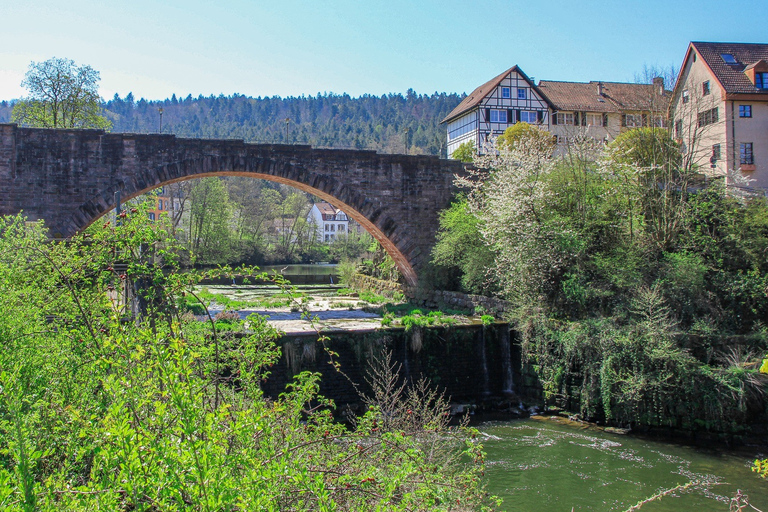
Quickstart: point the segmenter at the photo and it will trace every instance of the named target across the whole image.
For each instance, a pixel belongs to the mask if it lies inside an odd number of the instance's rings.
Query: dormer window
[[[721,53],[721,57],[726,64],[730,65],[734,65],[738,64],[738,62],[732,54],[727,53],[723,53],[722,55]]]
[[[756,88],[761,89],[768,89],[768,72],[755,72],[755,84]]]

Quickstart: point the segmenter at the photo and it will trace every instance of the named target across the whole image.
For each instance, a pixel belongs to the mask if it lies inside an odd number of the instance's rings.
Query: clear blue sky
[[[427,0],[270,0],[169,1],[153,0],[0,0],[0,100],[23,96],[20,83],[31,61],[42,61],[54,56],[70,58],[81,64],[90,65],[101,72],[100,94],[106,98],[131,92],[138,98],[159,99],[176,96],[238,93],[253,96],[315,95],[319,92],[378,95],[415,89],[418,93],[466,92],[515,64],[537,79],[580,81],[631,81],[644,65],[679,66],[690,40],[767,42],[768,1],[606,0],[602,2],[573,0],[477,1]]]

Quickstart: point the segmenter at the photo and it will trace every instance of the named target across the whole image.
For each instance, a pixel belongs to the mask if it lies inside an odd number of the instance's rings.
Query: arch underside
[[[231,170],[215,171],[200,172],[162,180],[138,190],[120,190],[124,195],[122,200],[127,201],[165,185],[201,178],[220,176],[240,176],[266,180],[288,185],[292,187],[319,197],[346,213],[350,218],[358,223],[380,243],[382,247],[393,260],[404,278],[408,286],[415,287],[418,280],[413,265],[392,240],[385,234],[383,230],[370,220],[354,206],[322,190],[301,182],[284,177],[252,171]],[[116,204],[107,200],[112,194],[105,193],[100,196],[104,198],[99,213],[90,217],[86,224],[78,228],[78,232],[84,229],[114,208]],[[81,213],[86,210],[83,205],[78,209]],[[360,199],[355,198],[359,204],[363,204]],[[93,207],[87,209],[93,211]]]

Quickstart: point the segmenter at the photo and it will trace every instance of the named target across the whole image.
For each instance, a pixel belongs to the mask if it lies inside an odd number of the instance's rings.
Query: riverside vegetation
[[[521,337],[525,362],[537,373],[547,403],[578,412],[582,418],[627,427],[655,427],[734,434],[748,434],[750,421],[765,420],[765,375],[758,370],[768,348],[768,210],[765,197],[737,197],[718,180],[705,182],[700,174],[682,162],[678,146],[665,129],[645,128],[630,130],[605,147],[584,136],[577,136],[563,157],[555,157],[551,135],[519,122],[486,155],[473,159],[477,168],[468,178],[457,180],[465,192],[443,215],[434,259],[439,268],[453,270],[458,279],[440,284],[476,293],[495,293],[514,304],[512,319]]]
[[[385,361],[373,372],[367,412],[346,425],[333,421],[333,402],[318,395],[318,374],[300,373],[277,399],[264,396],[259,385],[280,356],[275,333],[262,317],[250,316],[247,331],[236,317],[199,323],[176,308],[193,294],[197,278],[223,272],[177,273],[177,246],[164,220],[150,223],[141,208],[120,214],[118,225],[106,221],[65,243],[49,243],[42,225],[26,223],[21,216],[0,219],[0,445],[0,507],[4,510],[391,510],[477,510],[494,506],[482,487],[483,454],[473,429],[448,427],[447,404],[424,384],[406,390],[400,385],[394,367]],[[118,297],[126,285],[135,288],[144,312],[137,320],[129,318]],[[226,336],[231,329],[243,332],[241,336]]]

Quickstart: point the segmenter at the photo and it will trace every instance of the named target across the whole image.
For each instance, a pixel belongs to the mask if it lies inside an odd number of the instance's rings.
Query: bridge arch
[[[382,247],[395,262],[399,270],[408,284],[412,286],[417,285],[417,275],[412,265],[387,235],[376,225],[357,209],[366,207],[365,198],[360,198],[356,192],[350,192],[346,202],[324,191],[300,182],[265,174],[233,170],[235,171],[217,171],[201,173],[177,178],[166,181],[137,192],[127,190],[121,191],[121,195],[126,201],[140,196],[151,191],[169,184],[201,178],[223,176],[238,176],[264,180],[284,184],[319,197],[344,212],[353,220],[359,224],[380,243]],[[95,222],[103,215],[115,208],[117,204],[113,203],[108,208],[90,221],[88,225]],[[82,210],[89,209],[90,204],[84,203],[80,209]]]
[[[59,130],[20,128],[15,125],[0,125],[0,214],[11,214],[23,211],[31,220],[44,219],[54,237],[68,237],[81,230],[115,207],[115,193],[119,191],[126,200],[167,184],[208,176],[246,176],[286,184],[324,199],[346,213],[380,242],[396,263],[409,286],[416,287],[420,269],[428,263],[438,226],[439,211],[450,204],[453,175],[462,171],[462,163],[429,156],[383,155],[372,151],[318,149],[303,145],[248,144],[240,140],[185,139],[170,135],[117,134],[94,130]]]

